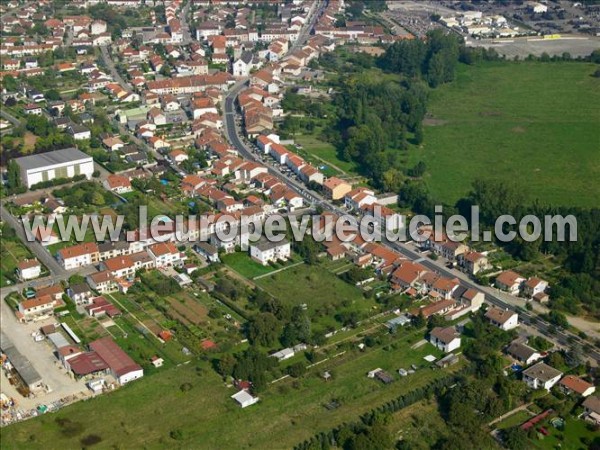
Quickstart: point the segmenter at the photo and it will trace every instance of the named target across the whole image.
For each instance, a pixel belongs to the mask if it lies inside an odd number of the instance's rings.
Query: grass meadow
[[[429,117],[425,122],[423,145],[411,149],[410,159],[415,162],[422,160],[426,162],[428,170],[427,181],[434,198],[451,204],[468,193],[473,180],[480,178],[494,178],[512,182],[516,180],[517,186],[524,189],[530,201],[537,199],[545,203],[561,206],[598,207],[600,194],[600,79],[591,77],[597,66],[589,63],[563,62],[551,63],[527,62],[496,62],[469,66],[459,65],[456,81],[432,91],[428,108]]]

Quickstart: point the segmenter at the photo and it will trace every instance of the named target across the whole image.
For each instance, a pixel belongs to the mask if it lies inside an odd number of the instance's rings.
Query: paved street
[[[114,80],[122,87],[122,89],[129,93],[133,92],[131,86],[120,76],[112,59],[107,46],[104,45],[100,47],[102,58],[106,66]]]
[[[3,109],[0,109],[0,117],[8,121],[16,127],[20,126],[21,124],[20,120],[7,112]]]

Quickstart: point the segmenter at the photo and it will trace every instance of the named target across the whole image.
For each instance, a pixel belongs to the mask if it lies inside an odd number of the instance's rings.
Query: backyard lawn
[[[245,252],[236,252],[221,256],[222,262],[230,267],[244,277],[251,279],[258,276],[270,273],[276,269],[269,265],[265,266],[255,261]]]
[[[534,62],[496,62],[469,66],[459,65],[456,81],[432,91],[428,107],[429,118],[425,120],[424,140],[420,148],[412,148],[410,154],[413,164],[422,159],[428,166],[427,182],[435,199],[453,203],[468,193],[472,182],[478,178],[495,178],[509,182],[517,181],[532,203],[535,199],[556,205],[573,206],[597,206],[600,195],[600,159],[598,155],[600,110],[600,79],[591,76],[598,66],[589,63],[569,62],[544,63]]]
[[[551,450],[552,449],[560,448],[563,450],[576,450],[588,448],[589,444],[584,442],[584,440],[590,442],[597,437],[597,432],[594,432],[585,421],[576,419],[569,416],[565,422],[564,430],[558,430],[546,421],[543,425],[545,429],[549,432],[549,436],[538,435],[536,439],[530,440],[534,448]]]
[[[497,423],[493,427],[501,430],[511,428],[520,425],[534,416],[532,414],[524,410],[520,410],[512,415]]]
[[[0,259],[0,286],[4,287],[18,282],[15,274],[15,270],[19,262],[32,257],[31,252],[19,241],[6,238],[0,239],[2,257]]]

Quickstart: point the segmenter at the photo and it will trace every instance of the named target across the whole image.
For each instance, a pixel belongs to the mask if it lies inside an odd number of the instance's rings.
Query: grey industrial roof
[[[17,350],[10,339],[2,332],[0,335],[0,343],[2,350],[6,355],[8,359],[25,383],[29,386],[31,386],[42,381],[42,378],[35,368],[31,365],[30,361]]]
[[[70,343],[62,334],[58,332],[54,332],[47,335],[47,337],[53,344],[57,349],[63,347],[70,345]]]
[[[57,150],[45,153],[16,158],[15,160],[21,168],[26,170],[39,168],[51,165],[67,163],[67,162],[78,161],[84,159],[91,159],[90,156],[75,148],[65,148],[67,149]]]

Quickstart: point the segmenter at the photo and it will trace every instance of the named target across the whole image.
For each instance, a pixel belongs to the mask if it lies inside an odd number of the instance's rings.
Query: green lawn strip
[[[503,429],[511,428],[520,425],[532,417],[534,416],[528,412],[524,410],[520,410],[510,416],[499,422],[493,425],[492,428]]]
[[[319,266],[300,265],[289,269],[285,271],[255,280],[257,285],[285,303],[293,306],[306,304],[313,323],[316,327],[324,330],[340,328],[340,323],[335,319],[336,314],[347,314],[355,312],[362,318],[368,317],[381,308],[373,299],[364,298],[363,293],[360,289],[343,281],[335,275]]]

